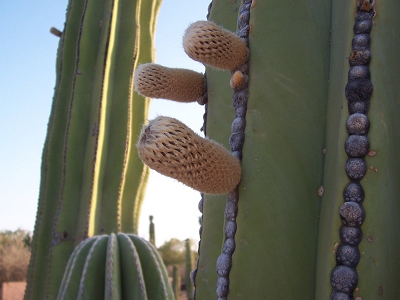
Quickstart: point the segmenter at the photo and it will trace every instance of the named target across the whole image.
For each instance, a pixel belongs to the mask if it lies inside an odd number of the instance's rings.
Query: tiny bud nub
[[[54,27],[51,27],[50,29],[50,33],[58,37],[61,37],[62,33],[61,31]]]

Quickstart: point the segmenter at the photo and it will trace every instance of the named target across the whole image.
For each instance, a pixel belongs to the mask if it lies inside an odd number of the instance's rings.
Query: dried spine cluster
[[[240,181],[241,173],[240,161],[222,146],[206,138],[202,138],[181,122],[173,118],[159,116],[144,126],[140,135],[137,145],[139,155],[143,162],[151,168],[162,174],[175,179],[201,192],[211,194],[219,194],[226,193],[234,189]]]
[[[135,90],[140,94],[146,97],[155,98],[162,98],[182,102],[190,102],[199,101],[206,92],[204,76],[200,73],[188,69],[172,68],[165,67],[154,63],[148,63],[137,66],[134,76],[134,82]]]
[[[195,60],[216,68],[226,70],[232,70],[245,63],[248,55],[248,48],[243,40],[233,33],[209,21],[197,21],[189,26],[185,32],[183,39],[183,44],[184,50],[189,57]]]
[[[340,206],[339,213],[343,224],[340,229],[339,234],[341,242],[336,252],[336,265],[331,274],[331,282],[333,289],[331,296],[331,300],[340,300],[353,299],[353,294],[358,282],[358,276],[356,269],[360,259],[360,253],[357,246],[361,242],[362,236],[361,225],[365,218],[365,212],[362,206],[365,196],[360,181],[365,175],[367,170],[367,165],[364,158],[369,152],[369,142],[367,136],[370,124],[367,115],[369,104],[373,89],[370,77],[369,63],[371,58],[370,47],[370,34],[372,27],[372,19],[374,15],[374,0],[358,0],[354,29],[354,37],[352,43],[352,51],[349,57],[350,69],[348,75],[348,82],[345,89],[345,94],[348,101],[349,117],[346,123],[347,131],[349,135],[345,143],[345,150],[348,156],[346,167],[346,173],[350,180],[343,192],[345,202]]]

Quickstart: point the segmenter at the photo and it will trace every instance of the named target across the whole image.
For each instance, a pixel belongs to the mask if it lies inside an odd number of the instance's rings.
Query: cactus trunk
[[[242,153],[242,178],[238,188],[239,198],[237,216],[233,217],[237,227],[231,228],[230,205],[225,206],[226,196],[205,195],[201,208],[203,213],[200,253],[196,277],[196,299],[225,298],[216,295],[228,286],[227,299],[329,299],[338,295],[332,294],[331,273],[337,264],[336,257],[337,246],[341,243],[339,232],[342,222],[338,211],[344,201],[343,192],[350,180],[345,171],[347,156],[344,147],[348,134],[345,127],[349,114],[345,91],[349,68],[348,58],[352,50],[353,30],[357,8],[369,11],[370,4],[377,12],[370,36],[372,58],[369,67],[374,90],[368,114],[371,125],[368,135],[372,155],[366,157],[368,172],[360,182],[365,191],[364,208],[367,216],[361,227],[363,236],[358,248],[362,256],[356,268],[359,279],[355,290],[331,299],[352,299],[358,296],[364,299],[396,299],[400,292],[397,282],[400,276],[399,255],[400,238],[399,229],[399,176],[400,131],[397,122],[400,117],[399,77],[400,65],[399,57],[400,41],[398,37],[400,6],[395,1],[377,2],[364,0],[356,2],[318,1],[307,2],[285,1],[245,1],[250,9],[249,43],[250,55],[247,111],[245,115],[244,143]],[[230,101],[233,92],[229,87],[230,74],[207,67],[208,104],[207,111],[207,136],[230,148],[234,147],[228,144],[233,119],[242,117],[243,112],[235,112]],[[213,0],[209,20],[236,32],[238,13],[243,19],[241,3]],[[227,256],[227,236],[232,234],[231,229],[234,235],[233,256]],[[234,96],[234,107],[240,101]]]
[[[25,299],[55,299],[67,261],[74,248],[82,241],[94,234],[117,232],[121,229],[131,232],[137,230],[138,216],[148,170],[136,157],[135,138],[140,132],[141,125],[146,120],[149,100],[132,92],[133,72],[138,62],[151,62],[153,58],[153,37],[156,17],[161,1],[137,1],[115,0],[93,1],[74,0],[68,3],[65,27],[60,38],[56,67],[57,77],[54,97],[42,159],[40,194]]]

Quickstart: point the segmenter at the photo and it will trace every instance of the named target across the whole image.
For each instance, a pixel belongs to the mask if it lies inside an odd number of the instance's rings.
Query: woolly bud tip
[[[151,168],[162,174],[175,179],[194,189],[207,194],[220,194],[227,193],[234,189],[239,183],[241,175],[241,169],[239,161],[228,151],[220,145],[206,138],[200,137],[184,124],[176,119],[167,117],[159,116],[143,128],[138,140],[137,147],[139,155],[143,162]]]
[[[248,49],[244,41],[233,33],[209,21],[199,21],[190,25],[186,30],[183,39],[183,44],[184,50],[189,57],[195,60],[219,69],[230,70],[236,69],[246,61],[248,54]]]
[[[249,78],[240,71],[238,70],[236,71],[235,71],[230,80],[230,85],[233,90],[239,90],[243,88],[247,83],[248,79]]]
[[[51,33],[56,36],[59,37],[61,37],[62,33],[61,31],[54,27],[51,27],[50,29],[50,33]]]
[[[138,65],[134,75],[134,85],[137,92],[143,96],[153,98],[160,98],[172,100],[180,102],[193,102],[201,99],[205,92],[205,83],[204,76],[200,73],[188,69],[170,68],[152,63]]]

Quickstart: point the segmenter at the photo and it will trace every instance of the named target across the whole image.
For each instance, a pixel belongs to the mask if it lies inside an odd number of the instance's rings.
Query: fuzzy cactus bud
[[[152,63],[148,63],[137,66],[134,76],[134,82],[135,90],[140,94],[146,97],[155,98],[160,98],[172,100],[180,102],[193,102],[202,98],[205,92],[205,82],[203,74],[188,69],[170,68]]]
[[[186,30],[183,39],[183,44],[184,50],[189,57],[195,60],[219,69],[229,70],[233,70],[237,68],[247,60],[248,54],[248,49],[244,40],[243,40],[233,33],[209,21],[199,21],[190,25]]]
[[[243,88],[247,83],[248,79],[248,76],[243,74],[241,71],[237,70],[238,71],[235,71],[230,80],[230,85],[233,90],[239,90]]]
[[[173,118],[159,116],[144,126],[138,140],[137,146],[139,155],[143,162],[151,168],[162,174],[175,179],[194,189],[204,193],[213,194],[220,194],[227,193],[234,189],[240,181],[241,173],[240,161],[222,146],[206,138],[202,138],[181,122]]]

